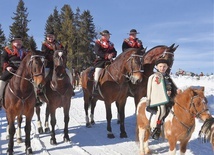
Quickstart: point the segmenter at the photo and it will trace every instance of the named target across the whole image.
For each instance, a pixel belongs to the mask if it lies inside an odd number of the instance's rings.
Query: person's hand
[[[177,89],[177,94],[179,94],[183,91],[181,89]]]
[[[7,67],[6,70],[10,72],[13,72],[14,71],[12,67]]]
[[[109,54],[108,55],[108,59],[111,60],[113,58],[114,54],[115,53],[111,53]]]
[[[167,95],[170,96],[171,95],[171,91],[167,91]]]

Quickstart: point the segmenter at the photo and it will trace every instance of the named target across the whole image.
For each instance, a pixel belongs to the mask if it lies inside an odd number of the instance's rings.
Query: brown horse
[[[153,74],[155,72],[153,72],[155,64],[156,61],[161,58],[161,59],[165,59],[168,60],[170,65],[168,70],[167,71],[168,75],[170,73],[172,65],[173,65],[174,57],[174,53],[178,46],[178,44],[175,48],[173,43],[170,47],[163,45],[156,46],[151,49],[146,53],[144,57],[144,61],[143,65],[144,65],[143,79],[139,84],[135,85],[129,82],[129,91],[128,96],[134,97],[134,99],[136,107],[142,97],[145,97],[147,92],[147,85],[149,76]]]
[[[44,71],[44,57],[39,54],[42,52],[29,52],[22,61],[18,69],[12,78],[9,82],[5,89],[5,93],[3,107],[5,108],[7,120],[8,121],[9,139],[7,154],[12,155],[13,153],[14,142],[13,140],[15,132],[15,126],[14,126],[16,115],[18,118],[18,122],[19,128],[21,127],[22,115],[26,115],[25,138],[26,154],[32,154],[31,144],[30,140],[31,124],[32,117],[34,113],[34,108],[36,100],[36,96],[34,90],[35,87],[41,88],[45,84]],[[20,133],[20,128],[19,131]]]
[[[208,113],[207,101],[204,95],[204,86],[199,89],[192,88],[190,87],[183,92],[177,95],[174,100],[174,105],[171,110],[168,116],[167,116],[163,125],[165,137],[168,139],[169,145],[169,154],[174,155],[176,154],[176,145],[177,141],[180,141],[180,154],[185,154],[187,145],[190,138],[195,128],[195,118],[198,118],[204,121],[212,116]],[[150,118],[150,114],[146,110],[146,100],[142,99],[138,105],[137,110],[137,137],[140,143],[140,154],[142,155],[150,153],[148,141],[150,134],[151,128],[155,128],[153,124],[157,124],[153,120],[154,117]]]
[[[91,112],[92,124],[93,122],[93,114],[95,105],[97,100],[103,100],[105,103],[107,123],[107,129],[108,135],[107,133],[108,138],[114,138],[114,134],[112,133],[111,122],[112,116],[111,107],[111,103],[115,101],[118,103],[118,107],[120,112],[120,132],[121,130],[120,137],[122,138],[127,136],[125,129],[124,122],[125,115],[124,113],[124,109],[127,97],[128,87],[128,81],[130,81],[134,84],[136,84],[142,80],[141,68],[142,52],[135,49],[132,49],[120,54],[113,62],[104,69],[103,69],[99,79],[98,89],[101,95],[94,97],[92,95],[93,80],[88,79],[88,75],[91,68],[86,69],[82,74],[82,87],[84,95],[84,105],[86,116],[86,126],[90,126],[88,115],[88,109],[89,105],[92,105]]]
[[[51,121],[50,119],[52,128],[51,133],[51,138],[50,142],[52,145],[56,145],[57,143],[55,136],[55,132],[56,118],[55,113],[57,108],[62,107],[63,107],[64,115],[64,124],[65,122],[64,131],[64,140],[65,142],[70,141],[68,133],[69,112],[70,108],[71,100],[71,98],[74,92],[73,91],[73,87],[72,87],[70,79],[66,72],[67,55],[67,51],[65,50],[55,50],[54,53],[53,57],[54,61],[54,66],[52,75],[51,80],[48,80],[45,87],[46,87],[46,96],[40,96],[40,97],[43,101],[47,103],[46,114],[45,124],[45,128],[46,132],[50,130],[49,128],[48,121],[49,115],[50,113]],[[40,113],[40,107],[37,107],[36,111],[38,119],[39,128],[39,132],[41,131],[42,127],[41,128]]]

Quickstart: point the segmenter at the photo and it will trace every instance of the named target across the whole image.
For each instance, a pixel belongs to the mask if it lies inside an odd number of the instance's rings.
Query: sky
[[[85,10],[89,10],[92,16],[97,32],[107,29],[113,34],[110,39],[114,44],[119,55],[121,53],[122,49],[121,50],[123,40],[128,37],[129,31],[134,28],[140,33],[137,37],[142,41],[144,46],[148,50],[158,45],[165,45],[169,46],[174,43],[179,46],[175,52],[175,59],[172,71],[174,74],[180,68],[186,71],[198,74],[201,72],[208,74],[214,73],[214,0],[180,0],[176,1],[170,0],[113,0],[104,1],[98,0],[24,0],[25,5],[29,14],[27,19],[31,20],[28,26],[29,30],[28,35],[34,36],[38,49],[40,49],[44,36],[45,23],[49,15],[52,14],[55,6],[59,12],[65,4],[69,4],[75,13],[78,6],[81,12]],[[0,24],[2,25],[2,29],[7,38],[9,35],[9,27],[13,22],[11,19],[16,11],[18,0],[1,0],[2,5],[0,5]]]
[[[120,136],[119,126],[117,123],[117,110],[114,102],[112,105],[112,131],[115,135],[115,139],[108,139],[106,135],[107,134],[106,127],[105,107],[102,101],[98,100],[95,110],[94,119],[96,124],[89,128],[85,128],[85,118],[83,98],[83,93],[81,87],[75,90],[76,95],[71,100],[71,105],[69,113],[70,119],[68,126],[71,143],[63,143],[63,137],[64,117],[62,108],[58,108],[56,111],[56,116],[57,120],[55,129],[58,145],[50,145],[50,134],[38,134],[37,127],[37,116],[34,114],[31,125],[31,146],[34,154],[37,155],[104,155],[139,155],[139,147],[135,140],[136,140],[135,130],[136,122],[134,99],[130,97],[128,97],[125,108],[125,126],[128,137],[121,139]],[[201,77],[199,81],[196,77],[180,76],[178,77],[173,75],[172,78],[176,84],[180,89],[184,90],[191,86],[205,86],[205,91],[204,93],[208,101],[208,106],[210,114],[214,117],[214,90],[212,84],[214,81],[214,75]],[[199,139],[198,134],[203,123],[197,119],[195,119],[196,123],[195,129],[187,146],[187,155],[213,155],[212,147],[210,143],[202,143],[201,139]],[[1,109],[0,114],[0,154],[5,154],[8,147],[6,138],[6,128],[7,124],[5,111]],[[168,155],[168,144],[167,140],[163,140],[161,137],[159,141],[149,138],[149,148],[153,151],[152,155]],[[15,141],[14,146],[14,154],[19,155],[24,155],[25,148],[24,143],[18,144]],[[46,105],[45,104],[41,106],[41,117],[42,125],[44,125],[45,115],[45,109]],[[22,138],[24,141],[24,122],[22,125]],[[176,155],[180,154],[178,150]]]

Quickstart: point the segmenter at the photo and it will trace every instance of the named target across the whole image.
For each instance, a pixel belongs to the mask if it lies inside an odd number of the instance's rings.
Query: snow
[[[76,94],[71,100],[69,128],[69,135],[72,142],[63,143],[63,131],[64,125],[62,108],[58,108],[56,112],[57,123],[56,126],[56,138],[59,145],[52,146],[50,143],[50,134],[38,134],[36,127],[37,126],[36,115],[34,114],[32,122],[31,139],[31,146],[34,154],[47,155],[57,155],[61,154],[66,155],[135,155],[139,154],[139,147],[135,140],[136,135],[135,134],[136,121],[134,101],[132,97],[128,97],[125,110],[125,125],[128,138],[121,139],[119,135],[120,134],[119,127],[117,123],[117,111],[114,102],[112,105],[112,130],[115,135],[115,139],[109,139],[107,138],[105,109],[103,101],[98,101],[95,111],[95,124],[90,128],[85,128],[85,119],[83,95],[81,88],[75,90]],[[172,75],[173,80],[179,88],[184,89],[190,86],[205,86],[205,95],[208,100],[209,111],[214,117],[214,77],[213,75],[201,77],[178,76]],[[199,131],[203,123],[196,119],[196,127],[191,139],[188,144],[186,155],[210,155],[214,154],[210,143],[202,143],[198,136]],[[8,144],[8,140],[6,140],[6,129],[7,123],[4,110],[0,110],[0,154],[6,154]],[[153,154],[168,155],[168,144],[166,140],[160,139],[159,141],[151,139],[149,141],[149,147],[153,150]],[[14,153],[17,155],[24,155],[25,147],[24,143],[19,144],[15,141],[14,146]],[[45,110],[45,103],[42,107],[41,116],[42,122],[44,126]],[[24,127],[25,123],[23,121],[22,126],[22,138],[24,141]],[[178,150],[176,154],[180,154]]]

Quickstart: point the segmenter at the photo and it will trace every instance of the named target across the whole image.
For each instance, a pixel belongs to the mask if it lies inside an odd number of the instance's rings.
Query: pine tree
[[[0,26],[0,52],[4,50],[3,49],[6,45],[6,38],[3,31],[1,27],[1,23]],[[1,67],[0,68],[0,73],[2,73],[2,67]],[[0,63],[1,66],[2,66],[2,62],[1,62]],[[1,59],[0,57],[0,61],[2,60]]]
[[[10,27],[10,38],[12,38],[14,36],[19,36],[21,37],[23,41],[23,45],[27,48],[29,48],[30,44],[29,46],[29,41],[28,39],[29,37],[27,33],[29,31],[28,27],[28,23],[31,21],[27,19],[28,15],[27,10],[27,8],[25,8],[23,0],[20,0],[17,7],[16,12],[14,14],[15,16],[11,18],[14,20],[14,21]]]
[[[32,35],[29,39],[29,45],[31,46],[29,46],[31,50],[36,50],[37,48],[36,42],[35,41]]]

